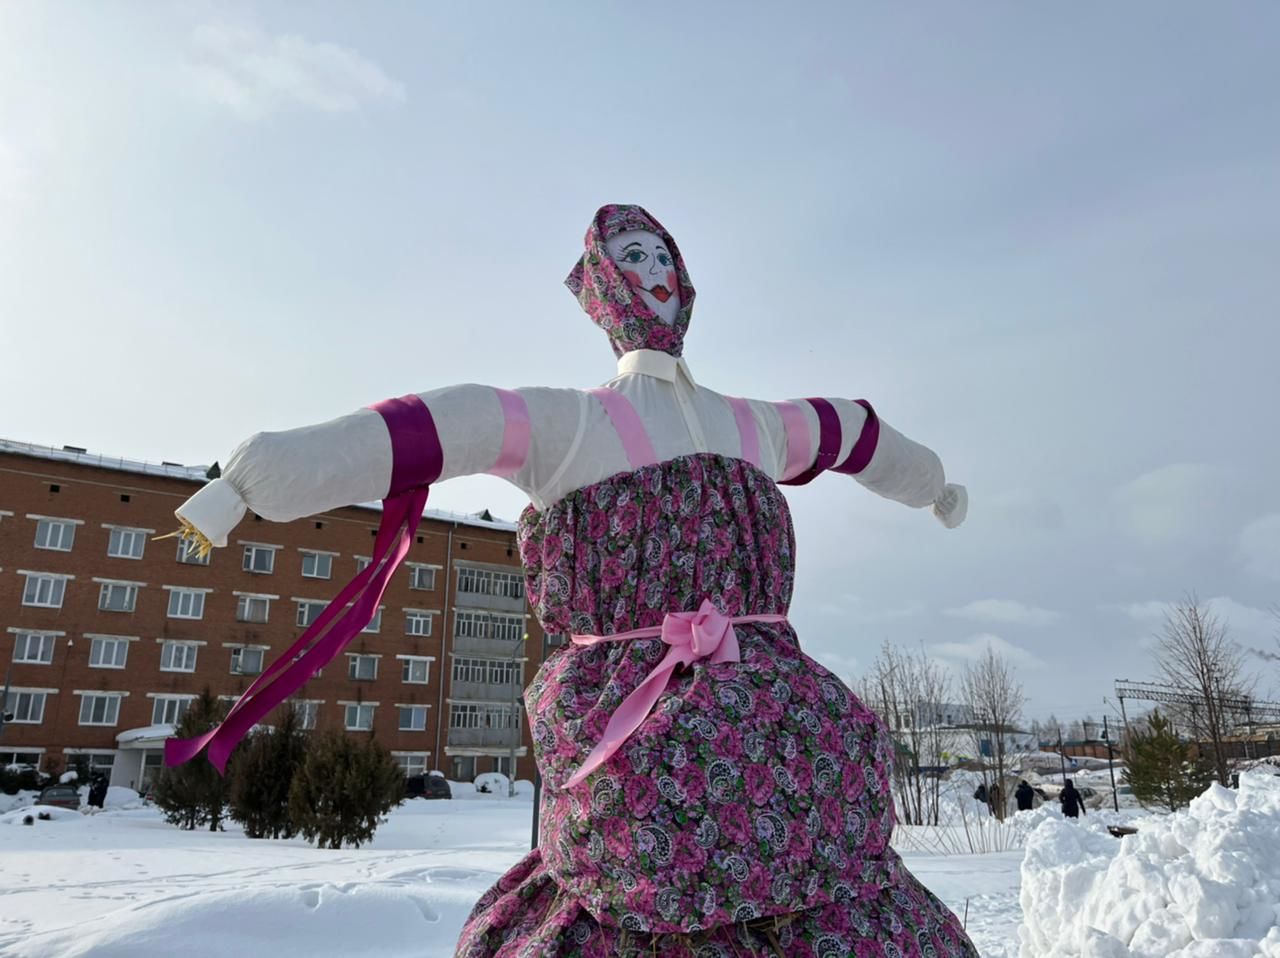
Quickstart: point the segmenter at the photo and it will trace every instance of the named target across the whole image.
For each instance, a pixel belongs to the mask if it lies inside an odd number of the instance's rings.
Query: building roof
[[[83,447],[65,446],[58,448],[0,438],[0,451],[42,459],[88,466],[128,473],[139,474],[203,483],[207,482],[208,465],[186,465],[168,462],[156,463],[92,453]],[[514,522],[493,518],[483,518],[489,511],[478,514],[462,514],[446,510],[424,509],[423,517],[456,524],[512,532],[518,528]],[[355,504],[352,507],[381,511],[381,502]]]

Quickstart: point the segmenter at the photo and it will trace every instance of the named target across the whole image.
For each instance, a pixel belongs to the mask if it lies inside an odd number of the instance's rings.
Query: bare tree
[[[990,742],[990,759],[994,767],[995,781],[1002,794],[1006,787],[1006,775],[1011,769],[1018,723],[1026,700],[1021,685],[1014,676],[1011,666],[988,643],[980,660],[966,668],[961,680],[963,696],[973,713],[974,738],[980,746],[982,739]],[[1005,801],[992,804],[997,817],[1003,818]]]
[[[899,820],[906,824],[939,824],[940,778],[935,769],[946,764],[947,733],[939,712],[952,696],[951,678],[940,665],[921,649],[915,652],[899,650],[886,641],[862,684],[864,701],[885,721],[895,741],[894,786],[897,795]]]
[[[1230,639],[1225,625],[1193,594],[1188,594],[1168,611],[1155,653],[1156,664],[1164,682],[1193,698],[1196,704],[1179,710],[1178,719],[1198,742],[1208,741],[1219,782],[1229,782],[1227,736],[1243,716],[1256,681],[1244,669],[1244,653],[1240,646]]]

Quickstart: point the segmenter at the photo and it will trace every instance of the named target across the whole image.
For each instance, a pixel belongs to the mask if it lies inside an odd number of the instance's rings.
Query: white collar
[[[690,386],[695,384],[684,357],[677,358],[665,352],[657,350],[642,349],[627,352],[618,361],[618,375],[631,374],[644,375],[674,383],[678,372]]]

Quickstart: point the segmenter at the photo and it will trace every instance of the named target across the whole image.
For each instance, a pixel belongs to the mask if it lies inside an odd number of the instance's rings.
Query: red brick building
[[[380,514],[375,507],[350,507],[281,525],[249,516],[232,534],[230,544],[202,562],[186,554],[176,541],[153,539],[175,528],[173,510],[205,481],[205,468],[107,459],[70,447],[59,450],[0,440],[0,669],[7,669],[11,689],[4,709],[13,716],[0,730],[0,763],[36,764],[57,771],[78,757],[111,774],[112,783],[140,788],[160,766],[162,744],[189,701],[207,686],[218,696],[236,698],[277,653],[287,647],[369,557]],[[427,511],[405,563],[391,580],[374,623],[294,698],[309,726],[373,732],[409,773],[439,768],[456,781],[508,767],[514,750],[518,777],[532,778],[533,768],[519,694],[544,655],[544,636],[526,605],[513,523]]]

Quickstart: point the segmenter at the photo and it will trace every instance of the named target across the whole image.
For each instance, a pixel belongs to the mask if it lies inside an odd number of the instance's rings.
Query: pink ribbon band
[[[503,439],[499,454],[493,466],[487,471],[491,474],[506,477],[514,475],[524,464],[527,459],[530,444],[531,430],[529,411],[524,398],[516,391],[494,388],[503,413],[504,425]]]
[[[615,753],[651,713],[676,668],[706,659],[713,664],[742,661],[734,625],[750,623],[786,623],[787,617],[778,613],[727,617],[706,598],[696,612],[667,613],[660,626],[643,628],[606,636],[573,634],[570,641],[579,646],[592,646],[600,643],[659,637],[670,647],[662,660],[612,714],[601,738],[578,769],[564,784],[565,789],[577,785]]]
[[[198,737],[182,740],[171,738],[165,741],[165,764],[172,767],[190,760],[207,747],[209,760],[223,775],[233,750],[249,730],[335,658],[372,619],[392,575],[407,555],[427,500],[429,483],[439,476],[443,466],[443,454],[430,412],[417,395],[375,403],[373,408],[382,415],[391,435],[393,454],[392,478],[369,565],[355,576],[323,610],[312,625],[251,684],[217,727]]]

